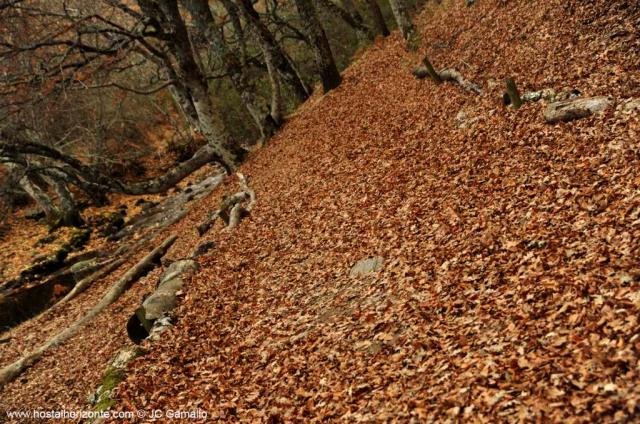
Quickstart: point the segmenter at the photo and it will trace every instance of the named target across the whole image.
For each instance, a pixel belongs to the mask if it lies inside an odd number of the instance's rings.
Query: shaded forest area
[[[407,26],[406,14],[415,12],[420,5],[370,1],[364,2],[320,0],[316,2],[186,1],[3,1],[0,5],[0,178],[0,229],[2,297],[2,328],[21,321],[61,299],[79,280],[109,265],[116,250],[109,243],[123,239],[123,227],[154,223],[193,197],[172,203],[167,212],[162,204],[170,190],[173,194],[203,180],[207,175],[230,171],[239,165],[249,152],[264,144],[315,90],[327,91],[340,85],[340,71],[378,36],[387,36],[397,20]]]

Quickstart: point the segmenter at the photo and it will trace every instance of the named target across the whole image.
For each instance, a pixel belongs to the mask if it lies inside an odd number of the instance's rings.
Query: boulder
[[[593,114],[600,113],[610,106],[612,102],[609,97],[599,96],[601,97],[581,98],[571,99],[552,103],[548,105],[544,112],[544,118],[547,123],[551,123],[566,122],[587,117]]]
[[[374,257],[366,258],[362,259],[355,264],[351,269],[350,274],[351,277],[356,277],[371,274],[381,269],[384,261],[383,257],[377,256],[379,257]]]
[[[182,288],[186,279],[190,277],[197,269],[197,264],[194,260],[188,259],[173,262],[162,275],[155,291],[145,298],[140,306],[130,318],[127,324],[127,333],[132,341],[139,343],[149,335],[156,322],[166,317],[175,307],[177,303],[177,294]]]

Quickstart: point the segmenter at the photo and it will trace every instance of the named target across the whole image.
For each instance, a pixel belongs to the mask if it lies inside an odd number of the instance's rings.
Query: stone
[[[610,106],[612,102],[609,97],[599,96],[601,97],[581,98],[572,99],[553,103],[548,105],[544,112],[544,117],[546,122],[551,124],[561,122],[566,122],[587,117],[593,114],[600,113]]]
[[[630,112],[640,110],[640,99],[635,99],[631,98],[633,99],[629,99],[622,104],[622,111],[625,112]]]
[[[384,261],[383,257],[377,256],[379,257],[371,257],[362,259],[355,264],[351,269],[350,274],[351,277],[354,277],[371,274],[381,269]]]
[[[27,211],[24,216],[27,219],[33,220],[37,221],[42,219],[45,217],[45,213],[41,210],[37,208],[35,208]]]

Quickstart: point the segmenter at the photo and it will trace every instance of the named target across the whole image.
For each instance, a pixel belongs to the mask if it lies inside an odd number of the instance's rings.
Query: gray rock
[[[629,99],[623,103],[622,108],[623,112],[631,112],[636,110],[640,110],[640,99]]]
[[[549,104],[544,113],[544,118],[547,123],[567,122],[572,120],[581,119],[603,111],[613,103],[610,98],[602,96],[601,97],[581,98],[572,99]]]
[[[375,272],[381,269],[384,261],[383,257],[377,256],[379,257],[372,257],[363,259],[359,261],[351,268],[350,275],[351,277],[355,277],[370,274]]]
[[[160,282],[156,291],[146,298],[142,305],[145,319],[150,321],[158,319],[162,317],[175,308],[176,304],[176,294],[183,286],[185,279],[189,277],[197,268],[196,262],[192,260],[181,260],[173,263],[161,277]]]

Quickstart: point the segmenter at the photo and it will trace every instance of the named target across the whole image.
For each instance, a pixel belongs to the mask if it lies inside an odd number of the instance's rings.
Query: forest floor
[[[155,239],[176,232],[181,236],[168,254],[170,259],[184,258],[202,239],[215,242],[216,248],[198,260],[201,268],[185,288],[175,315],[177,324],[130,365],[126,379],[114,390],[117,411],[198,409],[207,413],[206,422],[407,421],[635,421],[640,415],[640,154],[640,110],[622,111],[625,100],[640,97],[640,7],[635,1],[576,0],[512,1],[481,0],[469,8],[460,0],[429,6],[416,20],[422,43],[418,52],[407,52],[397,32],[366,50],[345,72],[342,86],[326,95],[315,94],[265,147],[256,152],[241,168],[259,197],[251,215],[232,232],[216,227],[200,239],[195,228],[223,194],[237,191],[236,178],[229,178],[211,196],[197,202],[187,216]],[[89,409],[88,400],[114,353],[128,342],[124,325],[144,294],[151,291],[163,269],[156,268],[69,341],[55,349],[0,392],[0,409]],[[502,105],[503,79],[512,75],[522,90],[576,88],[585,96],[610,96],[615,103],[603,113],[568,123],[549,125],[543,119],[544,102],[527,103],[517,111]],[[82,315],[128,266],[124,266],[67,305],[17,326],[0,352],[0,365],[9,363]],[[415,79],[410,73],[426,52],[436,67],[454,67],[484,89],[479,96],[453,85]],[[349,275],[353,264],[366,257],[384,257],[383,268],[374,274]]]

